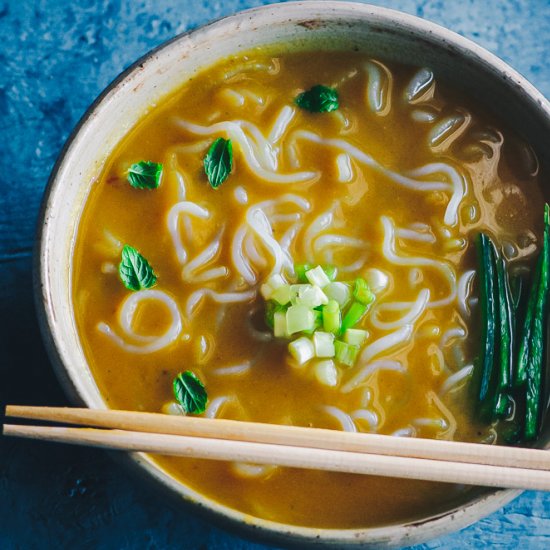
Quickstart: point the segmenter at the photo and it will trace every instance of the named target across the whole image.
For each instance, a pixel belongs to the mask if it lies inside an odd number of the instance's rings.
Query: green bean
[[[545,206],[543,246],[540,254],[541,260],[540,276],[536,296],[534,311],[530,352],[526,370],[526,392],[525,439],[531,440],[536,438],[540,429],[542,406],[542,379],[545,345],[550,263],[550,213],[548,205]]]
[[[538,290],[543,257],[541,253],[538,259],[532,279],[527,307],[524,320],[522,333],[519,342],[518,350],[517,367],[514,374],[514,387],[521,387],[526,381],[527,365],[529,361],[529,356],[532,328],[533,330],[533,319],[535,311],[535,307]]]
[[[479,387],[478,394],[478,403],[482,417],[487,415],[487,403],[491,398],[489,392],[493,376],[495,353],[495,333],[497,312],[496,305],[495,270],[492,244],[486,235],[480,233],[476,243],[479,261],[480,296],[482,323],[482,346],[479,358],[476,363],[477,378]]]

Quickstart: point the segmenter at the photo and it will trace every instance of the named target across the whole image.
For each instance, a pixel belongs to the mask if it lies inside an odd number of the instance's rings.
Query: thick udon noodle
[[[91,195],[81,225],[75,256],[74,307],[84,348],[101,391],[111,407],[181,413],[171,394],[171,381],[177,373],[190,368],[205,382],[210,400],[204,416],[324,427],[386,434],[495,442],[499,426],[480,426],[474,421],[467,392],[479,339],[473,236],[482,229],[497,237],[513,269],[526,268],[537,247],[540,192],[535,183],[538,167],[529,149],[441,92],[430,70],[388,66],[361,55],[326,53],[245,56],[227,61],[200,75],[142,120],[112,155]],[[462,498],[463,489],[432,484],[292,470],[246,464],[226,464],[158,457],[158,464],[194,488],[227,505],[274,520],[323,527],[346,527],[375,524],[421,515]],[[333,371],[288,365],[284,343],[276,341],[262,321],[263,302],[258,295],[259,284],[275,272],[292,276],[295,262],[337,265],[341,278],[368,277],[377,297],[364,325],[371,333],[355,367]],[[119,282],[116,268],[123,242],[137,247],[156,268],[158,286],[131,294]],[[200,164],[212,140],[220,136],[231,139],[236,154],[233,175],[216,191],[208,186]],[[313,114],[301,110],[292,102],[297,93],[319,82],[338,89],[341,107],[333,113]],[[161,187],[153,191],[134,191],[124,179],[128,165],[143,159],[164,163]]]

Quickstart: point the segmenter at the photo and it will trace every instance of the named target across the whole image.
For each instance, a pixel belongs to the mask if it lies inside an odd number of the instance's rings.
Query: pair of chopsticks
[[[388,436],[371,434],[342,432],[331,430],[193,417],[179,417],[153,413],[127,411],[17,406],[6,407],[6,417],[85,426],[79,427],[36,426],[7,424],[3,426],[3,435],[118,450],[148,452],[157,454],[227,461],[238,461],[291,467],[493,487],[542,490],[550,491],[550,452],[543,450]]]

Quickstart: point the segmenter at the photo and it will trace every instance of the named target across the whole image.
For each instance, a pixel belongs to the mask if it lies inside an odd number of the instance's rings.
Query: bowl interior
[[[550,106],[537,91],[501,61],[468,41],[433,24],[389,10],[354,3],[306,2],[267,6],[232,16],[175,39],[142,58],[108,88],[87,113],[69,140],[52,174],[43,207],[40,243],[36,258],[39,276],[36,280],[38,309],[45,338],[58,375],[74,402],[103,409],[105,405],[86,362],[76,329],[71,298],[71,261],[79,220],[87,197],[103,162],[118,142],[156,103],[199,71],[226,56],[260,47],[281,47],[288,44],[295,50],[328,49],[365,51],[374,57],[407,64],[431,67],[439,79],[476,99],[533,144],[549,143],[550,139]],[[467,506],[412,524],[361,530],[318,530],[287,526],[249,517],[207,499],[176,482],[143,455],[135,454],[131,460],[172,493],[205,507],[222,519],[246,526],[276,540],[302,544],[315,541],[319,535],[325,544],[377,543],[393,545],[418,542],[464,526],[497,509],[519,493],[512,491],[484,492]],[[537,152],[543,163],[548,164],[550,152],[541,148]]]

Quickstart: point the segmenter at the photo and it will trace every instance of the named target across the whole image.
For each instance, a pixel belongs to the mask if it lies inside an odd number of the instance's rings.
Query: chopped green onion
[[[326,265],[321,267],[331,282],[335,281],[337,274],[338,271],[336,267],[332,265]]]
[[[342,321],[341,330],[344,334],[346,330],[355,326],[363,317],[369,308],[369,305],[358,302],[353,302],[346,313]]]
[[[274,316],[276,312],[286,312],[286,308],[275,302],[270,300],[266,301],[265,321],[268,326],[272,329],[274,328]]]
[[[273,328],[274,336],[278,338],[288,338],[289,336],[287,325],[287,320],[286,313],[284,310],[274,311],[273,320]]]
[[[298,305],[304,305],[311,308],[314,308],[328,303],[329,300],[320,287],[313,285],[301,285],[296,296],[293,300],[293,304]]]
[[[371,291],[375,294],[379,294],[387,288],[389,284],[389,278],[387,274],[380,270],[376,268],[368,268],[364,273],[364,277]]]
[[[289,343],[288,348],[289,352],[299,365],[303,365],[304,364],[314,357],[315,353],[313,343],[306,337],[301,337]]]
[[[291,302],[293,294],[291,289],[291,285],[285,284],[286,285],[280,286],[273,291],[271,295],[271,299],[277,302],[281,305],[285,305]]]
[[[322,289],[325,294],[326,294],[329,299],[333,299],[339,304],[341,308],[345,307],[349,301],[351,296],[351,291],[348,284],[340,282],[332,282]]]
[[[355,281],[353,294],[356,301],[366,305],[371,303],[374,299],[374,295],[371,291],[365,279],[361,278],[357,278]]]
[[[270,277],[265,283],[260,286],[260,291],[265,300],[271,299],[274,292],[279,288],[286,285],[288,286],[281,274],[275,274]]]
[[[305,272],[305,276],[311,284],[322,288],[326,286],[331,282],[329,278],[321,266],[318,266]]]
[[[350,367],[354,365],[360,348],[356,345],[352,345],[339,340],[334,341],[335,353],[335,357],[338,362],[342,364]]]
[[[317,331],[313,335],[313,342],[315,350],[316,357],[327,358],[334,357],[335,353],[334,342],[334,336],[332,333]]]
[[[312,309],[302,305],[291,305],[286,312],[286,321],[288,334],[291,335],[297,332],[312,330],[315,328],[315,315]]]
[[[303,332],[310,335],[314,333],[316,330],[322,326],[322,312],[317,309],[313,309],[311,310],[312,312],[314,317],[314,321],[313,328],[304,330]]]
[[[294,267],[296,277],[299,283],[307,283],[308,281],[305,275],[306,272],[314,267],[309,264],[296,264]]]
[[[349,344],[353,345],[360,346],[364,343],[368,336],[368,332],[366,330],[349,328],[345,332],[344,337],[344,341]]]
[[[323,329],[327,332],[331,333],[336,334],[340,331],[341,323],[341,313],[339,303],[335,300],[330,300],[322,309]]]
[[[336,368],[333,360],[329,359],[325,359],[317,362],[314,367],[315,376],[318,381],[322,384],[331,387],[335,387],[338,383],[338,372]]]

